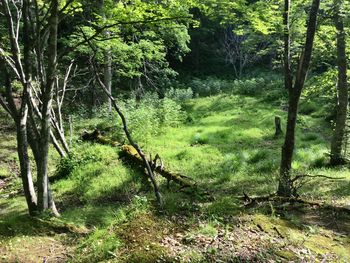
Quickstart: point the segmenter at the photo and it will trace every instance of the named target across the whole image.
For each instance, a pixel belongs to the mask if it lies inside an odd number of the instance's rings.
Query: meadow
[[[67,158],[60,160],[52,149],[50,156],[50,171],[53,190],[61,218],[42,217],[32,220],[27,214],[26,207],[16,166],[17,158],[14,131],[9,119],[2,115],[0,147],[0,183],[0,244],[0,262],[77,262],[322,262],[350,262],[350,214],[336,207],[350,207],[350,173],[348,167],[331,168],[327,166],[331,126],[325,118],[328,114],[327,108],[304,99],[301,104],[298,122],[296,148],[293,166],[294,175],[311,175],[300,182],[298,193],[301,198],[320,205],[272,201],[260,202],[247,206],[243,198],[244,194],[250,197],[263,196],[274,193],[276,189],[283,136],[275,136],[274,117],[280,116],[283,124],[286,117],[284,100],[274,100],[275,90],[261,92],[259,96],[226,90],[213,95],[182,99],[179,103],[175,98],[158,100],[151,97],[138,104],[131,100],[123,103],[134,135],[147,154],[160,154],[166,168],[190,177],[197,185],[196,189],[182,189],[172,181],[167,188],[167,182],[161,176],[157,176],[164,202],[162,208],[156,205],[151,186],[144,174],[120,157],[121,148],[84,142],[80,138],[83,130],[103,129],[105,137],[126,144],[116,115],[107,116],[102,109],[88,117],[82,113],[74,116],[73,152]],[[322,175],[330,178],[315,176]]]

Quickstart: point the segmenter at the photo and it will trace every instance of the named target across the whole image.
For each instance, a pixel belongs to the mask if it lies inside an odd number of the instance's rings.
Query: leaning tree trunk
[[[341,10],[342,0],[335,0],[336,11],[335,18],[335,24],[337,31],[337,58],[338,72],[337,95],[336,116],[335,127],[331,143],[331,157],[330,161],[331,165],[339,165],[344,163],[344,159],[342,156],[342,149],[345,132],[346,123],[348,106],[348,98],[347,75],[347,69],[346,46],[346,35],[344,29],[343,19],[341,13],[340,15]]]
[[[27,120],[28,108],[26,102],[22,101],[22,107],[19,118],[16,120],[17,138],[17,149],[19,158],[20,166],[20,170],[23,187],[26,200],[30,216],[36,215],[37,211],[37,198],[34,187],[28,153],[27,128]]]
[[[294,86],[292,82],[290,66],[290,39],[289,35],[290,33],[289,22],[290,0],[285,0],[285,6],[284,23],[286,31],[284,37],[285,44],[284,49],[285,54],[284,63],[285,85],[289,93],[289,103],[287,125],[284,145],[282,148],[282,155],[280,169],[279,184],[277,193],[279,196],[290,197],[293,193],[293,187],[291,177],[291,168],[295,144],[295,132],[299,101],[306,77],[310,64],[316,30],[318,12],[320,4],[320,0],[313,0],[309,15],[307,26],[306,39],[303,52],[300,57],[296,74]]]

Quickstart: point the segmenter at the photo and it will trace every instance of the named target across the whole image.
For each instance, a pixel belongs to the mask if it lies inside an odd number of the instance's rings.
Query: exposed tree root
[[[256,205],[260,203],[269,202],[290,203],[297,203],[302,204],[308,206],[317,207],[321,209],[332,210],[338,212],[350,213],[350,209],[346,207],[338,206],[331,205],[319,202],[305,200],[298,197],[282,197],[278,196],[275,194],[276,193],[264,196],[250,197],[244,192],[243,191],[243,196],[240,198],[244,200],[244,206],[248,208],[250,207],[254,207]]]

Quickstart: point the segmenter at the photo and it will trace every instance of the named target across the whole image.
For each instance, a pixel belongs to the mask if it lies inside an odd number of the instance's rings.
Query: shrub
[[[209,140],[208,137],[199,133],[196,133],[193,137],[191,141],[192,146],[193,145],[200,144],[202,145],[203,144],[207,144]]]
[[[253,79],[240,80],[236,80],[233,82],[233,86],[232,88],[234,93],[242,94],[243,95],[247,95],[251,96],[260,94],[266,86],[265,79],[261,78],[251,78]]]
[[[113,155],[114,151],[110,148],[102,145],[94,145],[90,147],[86,147],[86,145],[82,145],[82,147],[78,148],[69,153],[66,157],[60,159],[60,161],[57,166],[56,171],[54,176],[58,178],[64,178],[69,176],[77,167],[81,166],[90,162],[93,163],[100,161],[108,156],[113,159]],[[106,151],[111,151],[107,154]]]
[[[162,100],[161,106],[158,112],[158,116],[162,127],[175,127],[179,125],[184,119],[184,115],[182,111],[181,110],[181,106],[171,99],[165,98]]]
[[[312,113],[316,112],[318,109],[319,108],[315,102],[306,101],[308,102],[304,102],[300,104],[299,111],[300,113],[306,115],[310,115]]]
[[[214,77],[208,77],[204,79],[195,78],[191,80],[189,84],[192,89],[194,93],[200,96],[208,96],[218,94],[223,91],[229,89],[231,85],[231,82],[226,80],[221,79]]]
[[[255,151],[250,157],[249,156],[248,163],[253,164],[255,164],[261,161],[262,161],[268,157],[269,153],[267,150],[261,149],[263,150],[259,150]]]
[[[191,88],[183,89],[176,89],[172,87],[170,89],[166,91],[165,95],[165,99],[166,98],[170,99],[178,103],[182,103],[192,98],[193,98],[193,91]]]

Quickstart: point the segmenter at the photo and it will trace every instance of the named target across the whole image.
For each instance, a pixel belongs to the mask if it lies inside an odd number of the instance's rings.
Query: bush
[[[191,144],[194,145],[201,144],[199,145],[207,144],[209,140],[208,137],[199,133],[196,133],[191,140]]]
[[[123,107],[123,111],[126,117],[128,122],[129,128],[135,140],[140,141],[138,140],[148,141],[153,136],[158,134],[159,129],[160,121],[157,108],[155,106],[155,101],[159,101],[149,97],[146,99],[139,102],[133,99],[128,100]]]
[[[261,78],[251,78],[253,79],[240,80],[236,80],[233,82],[233,86],[232,88],[234,93],[242,94],[243,95],[247,95],[251,96],[261,94],[261,93],[266,86],[266,84],[265,79]]]
[[[130,99],[121,103],[120,104],[123,112],[128,122],[129,129],[136,141],[146,142],[161,132],[168,127],[175,127],[185,120],[185,116],[181,108],[180,104],[169,98],[160,99],[155,93],[148,93],[140,102],[135,99]],[[115,112],[115,118],[119,123],[115,126],[120,127],[115,131],[113,131],[117,137],[123,134],[122,128],[122,124],[119,118]]]
[[[208,77],[204,79],[194,78],[189,84],[193,91],[193,92],[199,96],[208,96],[218,94],[225,90],[229,89],[231,85],[231,82],[226,80],[221,79],[214,77]]]
[[[317,111],[319,108],[315,102],[308,101],[306,102],[302,102],[300,105],[299,111],[300,113],[305,115],[309,115]]]
[[[165,99],[166,98],[170,99],[178,103],[182,103],[192,98],[193,98],[193,91],[191,88],[183,89],[176,89],[172,87],[170,89],[166,91],[165,95]]]
[[[60,159],[60,161],[57,166],[54,177],[59,178],[64,178],[70,176],[77,167],[81,166],[90,162],[94,163],[100,161],[106,157],[105,150],[110,148],[106,148],[106,146],[99,145],[95,145],[92,147],[86,147],[83,145],[80,149],[76,149],[71,152],[65,157]]]
[[[181,109],[181,106],[171,99],[166,98],[162,100],[161,106],[158,112],[159,119],[162,127],[177,127],[180,123],[184,121],[184,115]]]

